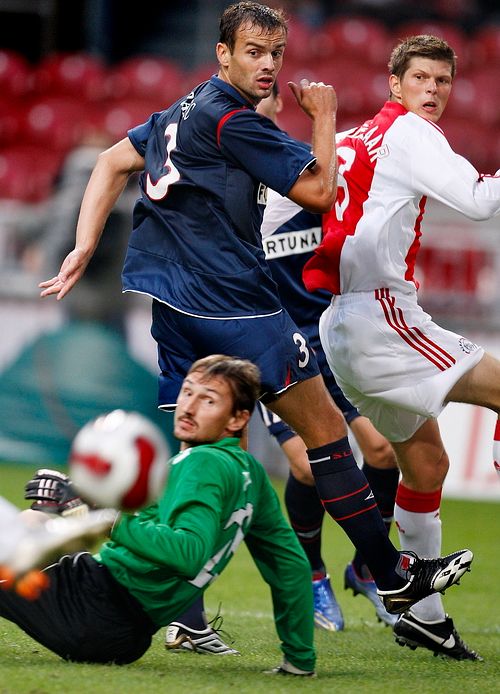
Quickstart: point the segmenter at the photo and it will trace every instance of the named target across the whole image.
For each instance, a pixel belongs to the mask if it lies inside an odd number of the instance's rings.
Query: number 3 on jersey
[[[177,123],[170,123],[165,130],[166,150],[167,154],[164,167],[168,171],[163,175],[154,184],[149,173],[147,174],[146,187],[146,193],[151,200],[158,201],[163,199],[167,195],[169,186],[173,183],[177,182],[180,178],[179,172],[171,161],[171,153],[176,147]]]
[[[335,204],[335,211],[337,220],[342,222],[344,213],[348,206],[350,201],[350,196],[346,180],[343,174],[347,171],[349,171],[354,161],[356,154],[355,150],[349,147],[339,147],[337,150],[337,155],[339,159],[337,190],[337,201]]]
[[[299,348],[300,357],[298,363],[299,368],[304,368],[308,364],[310,357],[309,349],[306,340],[300,333],[297,332],[293,334],[293,339],[295,343]]]

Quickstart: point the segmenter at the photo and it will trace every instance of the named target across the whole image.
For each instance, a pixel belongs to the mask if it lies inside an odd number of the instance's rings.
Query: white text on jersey
[[[319,244],[321,240],[321,227],[314,227],[309,229],[289,232],[273,235],[263,240],[263,245],[266,258],[271,259],[310,252],[314,250]]]

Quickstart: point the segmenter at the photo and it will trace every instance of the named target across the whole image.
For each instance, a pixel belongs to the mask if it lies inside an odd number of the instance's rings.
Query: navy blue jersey
[[[323,289],[312,293],[307,291],[302,280],[302,273],[305,263],[314,253],[322,238],[322,216],[305,210],[289,199],[285,199],[272,190],[268,190],[268,205],[265,212],[262,227],[263,246],[266,258],[279,290],[282,306],[286,309],[297,326],[307,330],[308,337],[318,337],[318,319],[330,303],[331,294]]]
[[[312,256],[322,237],[322,216],[305,210],[291,200],[284,198],[273,190],[268,190],[268,200],[261,229],[265,254],[273,276],[278,285],[282,305],[290,315],[293,321],[307,337],[316,357],[327,388],[348,423],[358,416],[359,412],[345,397],[336,382],[327,362],[319,337],[319,318],[330,302],[331,294],[324,290],[308,292],[303,283],[302,274],[305,263]],[[279,417],[261,407],[259,411],[268,430],[277,440],[280,445],[296,434]]]
[[[148,294],[175,309],[194,316],[213,318],[233,318],[271,315],[281,310],[279,294],[265,259],[260,234],[260,227],[268,186],[286,195],[301,173],[315,162],[309,146],[292,139],[269,120],[256,113],[253,107],[233,87],[214,76],[163,112],[153,114],[147,122],[129,131],[130,141],[146,162],[140,179],[141,195],[134,209],[133,227],[123,273],[124,290]]]

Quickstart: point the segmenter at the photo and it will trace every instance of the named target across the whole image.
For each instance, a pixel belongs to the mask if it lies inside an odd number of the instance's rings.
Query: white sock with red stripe
[[[498,419],[496,425],[494,434],[493,447],[493,460],[494,466],[500,477],[500,419]]]
[[[432,558],[439,557],[441,553],[441,522],[439,514],[441,495],[441,490],[430,493],[417,492],[406,487],[400,482],[398,486],[394,511],[394,517],[399,535],[401,549],[414,551],[421,558]],[[440,594],[434,594],[422,600],[412,607],[411,611],[420,619],[431,621],[445,619],[445,614]]]

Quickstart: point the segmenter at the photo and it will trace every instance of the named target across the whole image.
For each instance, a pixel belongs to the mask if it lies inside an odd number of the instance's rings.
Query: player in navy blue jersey
[[[347,400],[336,383],[320,343],[318,326],[320,316],[330,303],[331,296],[327,291],[307,292],[302,280],[302,273],[305,262],[311,257],[322,236],[322,217],[299,207],[292,201],[270,190],[261,228],[264,251],[273,276],[278,286],[282,303],[298,327],[305,332],[314,351],[328,390],[355,436],[363,457],[363,471],[369,482],[388,530],[392,521],[399,474],[394,452],[387,439],[377,432],[368,418],[361,416],[357,409]],[[344,626],[342,611],[335,597],[321,552],[321,532],[324,510],[315,488],[305,446],[301,438],[277,416],[260,403],[260,412],[269,431],[278,441],[289,461],[290,471],[285,491],[285,502],[290,521],[310,561],[312,572],[315,603],[315,622],[317,627],[332,631],[342,630]],[[344,586],[366,597],[374,604],[378,618],[392,627],[397,618],[386,611],[377,593],[375,585],[359,551],[344,571]],[[271,95],[260,102],[256,110],[276,123],[282,108],[282,101],[276,81]]]
[[[332,86],[304,81],[289,84],[298,104],[312,120],[311,148],[293,139],[255,111],[256,104],[269,95],[282,64],[288,29],[282,13],[255,2],[241,2],[227,8],[221,17],[219,42],[215,48],[220,72],[141,126],[131,129],[127,137],[100,155],[85,192],[77,225],[75,248],[66,257],[57,276],[40,284],[42,297],[54,294],[61,300],[81,277],[99,241],[105,221],[132,173],[139,171],[141,195],[134,209],[133,226],[123,273],[124,290],[151,295],[153,302],[152,334],[158,343],[160,407],[172,407],[183,379],[191,363],[207,354],[222,353],[249,359],[258,365],[262,376],[262,400],[300,435],[306,444],[318,491],[328,513],[337,521],[363,555],[390,611],[395,611],[441,588],[444,569],[453,564],[450,583],[455,583],[473,559],[469,550],[431,564],[397,550],[390,541],[373,495],[350,450],[344,419],[328,394],[306,336],[283,309],[262,248],[260,225],[268,186],[313,212],[327,212],[335,201],[337,165],[335,145],[336,94]]]

